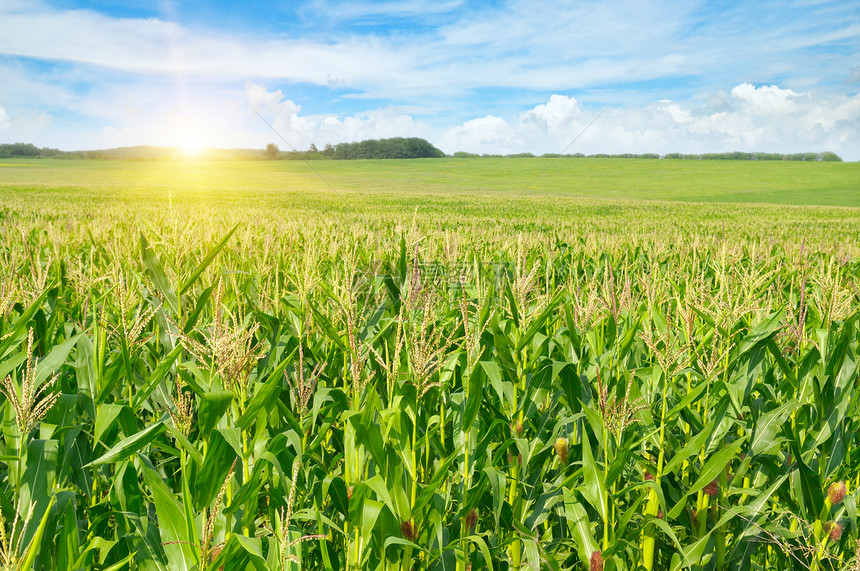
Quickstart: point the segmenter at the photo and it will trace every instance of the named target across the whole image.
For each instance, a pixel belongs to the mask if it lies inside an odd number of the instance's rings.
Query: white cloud
[[[307,149],[312,142],[319,147],[324,145],[368,139],[399,137],[417,137],[432,138],[433,132],[429,125],[395,108],[386,108],[358,113],[340,118],[334,115],[301,115],[301,107],[291,100],[285,98],[281,90],[269,91],[262,85],[249,82],[246,86],[246,95],[252,108],[261,114],[277,131],[277,135],[271,134],[270,138],[283,137],[291,147],[298,149]]]
[[[284,100],[284,95],[280,89],[272,92],[267,91],[265,87],[261,85],[248,82],[246,85],[246,92],[249,103],[252,108],[263,114],[279,116],[283,114],[290,115],[298,113],[302,108],[289,100]]]
[[[555,94],[549,97],[548,103],[537,106],[523,115],[522,122],[527,123],[533,123],[545,127],[546,129],[553,130],[561,128],[574,122],[578,116],[582,115],[582,109],[580,103],[574,98]]]
[[[463,4],[462,0],[443,1],[433,0],[387,0],[336,2],[329,0],[316,0],[310,4],[308,11],[313,11],[315,17],[337,20],[372,20],[379,17],[424,17],[429,14],[436,14],[448,12],[454,10]]]
[[[796,93],[790,89],[781,89],[775,85],[758,87],[748,83],[743,83],[733,88],[731,92],[732,97],[742,102],[749,110],[751,115],[784,115],[797,112],[799,108],[798,98],[808,97],[808,94],[803,95]]]
[[[523,146],[516,141],[516,128],[500,117],[489,115],[488,116],[467,121],[460,126],[455,127],[446,132],[443,136],[441,144],[443,148],[447,148],[451,152],[461,151],[476,152],[508,153],[515,152],[515,148]]]
[[[824,55],[833,41],[852,42],[860,35],[860,26],[847,5],[818,10],[807,9],[804,18],[776,15],[782,12],[769,5],[740,5],[721,11],[717,18],[699,3],[619,1],[611,4],[554,0],[505,0],[493,6],[471,6],[460,1],[431,0],[338,2],[322,0],[299,11],[316,11],[318,18],[309,20],[307,37],[276,33],[237,34],[153,18],[115,18],[90,10],[57,10],[36,1],[0,3],[0,54],[102,67],[129,73],[189,76],[230,81],[277,79],[356,90],[352,97],[386,97],[402,104],[417,104],[416,97],[430,98],[490,86],[559,91],[697,76],[724,85],[777,74],[846,76],[843,60]],[[378,18],[385,26],[330,31],[335,41],[316,40],[314,20],[327,20],[318,12],[331,12],[331,20]],[[415,16],[422,26],[398,28],[399,18]],[[797,72],[798,50],[819,47],[804,54],[804,71]],[[771,12],[766,26],[756,18]],[[740,57],[753,52],[757,57]]]
[[[459,151],[491,154],[580,152],[588,154],[606,153],[758,151],[769,152],[833,151],[847,160],[860,160],[860,95],[828,95],[812,91],[802,93],[772,85],[741,84],[692,100],[658,100],[642,106],[618,105],[596,108],[582,104],[575,96],[552,94],[542,103],[511,114],[500,113],[469,117],[458,124],[446,123],[442,113],[428,114],[428,109],[387,106],[360,112],[336,114],[310,114],[280,89],[270,89],[261,83],[248,82],[241,91],[214,90],[203,96],[166,84],[157,89],[137,91],[134,84],[111,86],[93,96],[77,99],[69,93],[70,105],[83,115],[101,118],[97,130],[67,129],[53,121],[47,107],[24,107],[20,102],[0,108],[0,142],[19,140],[72,150],[143,144],[172,145],[194,142],[207,146],[260,148],[273,141],[283,148],[307,149],[312,142],[318,146],[375,138],[421,136],[449,154]],[[289,143],[284,143],[250,109],[256,109]]]
[[[417,66],[408,49],[394,50],[391,45],[372,37],[352,37],[338,43],[321,43],[300,39],[286,39],[277,36],[255,37],[225,34],[217,31],[192,29],[178,23],[154,19],[113,18],[88,10],[60,11],[35,4],[28,9],[0,5],[0,54],[99,66],[124,72],[226,79],[244,79],[250,77],[273,77],[325,85],[336,79],[354,85],[367,84]]]
[[[729,93],[711,98],[703,107],[687,102],[659,101],[644,107],[617,107],[605,109],[602,115],[567,152],[600,153],[666,153],[671,152],[694,153],[732,151],[795,152],[831,150],[850,160],[860,160],[860,95],[819,97],[773,86],[756,86],[741,83]],[[463,151],[480,153],[561,152],[596,116],[596,112],[584,111],[574,98],[554,94],[547,102],[507,119],[493,117],[471,120],[450,129],[440,137],[440,147],[448,153]]]
[[[38,146],[51,146],[51,140],[48,136],[53,125],[53,118],[48,112],[35,108],[31,108],[16,112],[10,112],[0,105],[0,143],[25,142],[32,143]]]

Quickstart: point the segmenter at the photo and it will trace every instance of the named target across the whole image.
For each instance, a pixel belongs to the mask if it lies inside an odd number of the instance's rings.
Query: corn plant
[[[181,191],[158,209],[132,194],[97,211],[62,196],[7,202],[0,251],[5,280],[0,291],[0,367],[3,437],[0,446],[0,565],[8,569],[619,569],[849,569],[858,567],[857,501],[860,428],[857,358],[860,327],[857,251],[847,242],[852,226],[831,228],[819,239],[778,224],[770,211],[708,206],[737,225],[736,235],[720,235],[704,217],[650,229],[647,218],[662,206],[627,205],[629,219],[615,218],[604,203],[581,203],[581,219],[559,222],[546,213],[527,223],[503,208],[489,217],[495,226],[450,211],[391,215],[386,209],[355,209],[354,197],[323,197],[341,229],[313,214],[212,191],[213,206],[199,207],[202,195]],[[516,199],[522,212],[538,203]]]

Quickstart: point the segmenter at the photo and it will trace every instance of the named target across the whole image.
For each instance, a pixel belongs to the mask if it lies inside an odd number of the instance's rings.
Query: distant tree
[[[273,143],[269,143],[266,147],[263,154],[266,159],[271,160],[280,158],[280,151],[277,145]]]
[[[18,143],[6,144],[0,145],[0,156],[5,157],[38,157],[41,153],[40,149],[31,144],[18,142]]]
[[[818,160],[823,161],[827,161],[842,162],[842,158],[832,152],[823,152],[819,155]]]
[[[345,160],[356,159],[402,159],[425,158],[438,158],[443,157],[444,153],[422,138],[405,138],[397,137],[388,139],[372,139],[349,143],[339,143],[332,150],[328,144],[323,152],[324,156],[330,156],[335,159]]]
[[[319,151],[315,144],[313,143],[311,143],[308,151],[310,153],[319,153]]]

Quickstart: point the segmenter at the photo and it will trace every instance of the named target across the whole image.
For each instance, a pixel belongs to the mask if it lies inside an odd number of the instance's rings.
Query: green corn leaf
[[[58,518],[62,518],[62,525],[57,542],[58,547],[57,554],[57,567],[60,569],[71,569],[75,568],[74,564],[80,552],[80,540],[78,530],[77,519],[74,507],[74,502],[66,502],[65,507],[61,508],[57,514]]]
[[[34,534],[38,532],[35,523],[41,521],[48,508],[54,501],[59,445],[59,440],[42,440],[38,439],[30,441],[27,447],[27,451],[19,496],[19,515],[23,519],[27,514],[26,510],[33,504],[34,508],[30,525],[22,530],[21,545],[27,545],[34,541]]]
[[[733,508],[730,510],[743,516],[744,523],[738,536],[739,540],[735,543],[731,553],[728,558],[730,562],[744,555],[741,550],[745,550],[748,543],[757,543],[757,538],[761,528],[756,521],[762,516],[766,516],[768,511],[767,507],[767,503],[775,492],[785,481],[790,476],[787,474],[782,474],[769,488],[759,495],[749,504],[740,508]]]
[[[512,411],[515,407],[513,385],[509,382],[503,380],[502,371],[498,363],[491,361],[480,361],[480,365],[503,406],[508,406]]]
[[[606,488],[603,478],[603,473],[598,467],[592,456],[591,447],[588,437],[582,438],[582,461],[584,480],[584,487],[580,489],[581,492],[586,499],[598,513],[603,521],[607,522],[608,512],[606,502]]]
[[[160,261],[155,253],[150,246],[142,231],[140,234],[140,242],[141,258],[149,276],[156,288],[163,297],[172,312],[173,316],[177,316],[180,314],[178,297],[167,279]]]
[[[191,443],[186,436],[171,424],[164,423],[167,429],[176,440],[179,445],[190,457],[198,467],[202,465],[203,461],[203,456]]]
[[[474,368],[469,379],[466,400],[466,404],[462,418],[461,430],[465,430],[472,425],[476,417],[483,399],[483,388],[486,383],[487,376],[484,373],[484,366]]]
[[[95,466],[117,462],[122,460],[140,451],[166,430],[163,419],[135,434],[124,439],[115,445],[103,455],[95,460],[88,463],[85,467]]]
[[[208,439],[212,430],[218,422],[228,410],[233,400],[233,391],[216,391],[208,391],[202,395],[200,400],[198,412],[198,427],[201,438]]]
[[[119,571],[123,569],[127,569],[129,567],[129,563],[132,562],[137,554],[137,552],[133,552],[118,562],[108,567],[106,567],[104,571]],[[157,566],[156,568],[161,570],[162,566]],[[150,561],[155,562],[151,558]]]
[[[10,330],[4,331],[3,336],[6,340],[0,340],[0,360],[6,359],[11,352],[13,348],[26,338],[28,325],[30,321],[36,313],[41,307],[50,292],[51,286],[46,285],[44,291],[27,307],[16,321]]]
[[[703,555],[710,539],[711,539],[711,531],[689,545],[680,552],[683,557],[684,558],[674,562],[671,568],[674,571],[679,571],[679,570],[690,566],[700,559]]]
[[[35,374],[35,381],[37,385],[41,385],[49,376],[52,373],[56,372],[61,366],[65,364],[71,350],[77,343],[83,334],[81,333],[70,338],[61,344],[54,346],[46,356],[38,361]]]
[[[415,543],[399,537],[394,536],[386,538],[384,545],[384,551],[387,552],[389,547],[393,545],[394,546],[406,547],[414,549],[417,551],[427,553],[427,550]]]
[[[782,327],[783,312],[780,310],[772,313],[759,322],[749,334],[745,336],[734,352],[737,355],[744,355],[757,344],[763,340],[772,336]]]
[[[392,514],[403,520],[407,519],[408,514],[401,514],[396,510],[389,491],[388,486],[382,477],[377,475],[363,482],[375,492],[378,500],[388,507]]]
[[[342,337],[335,327],[333,326],[328,318],[320,312],[316,305],[310,300],[308,304],[314,316],[314,322],[320,325],[330,340],[336,344],[340,350],[346,352],[348,349]]]
[[[573,492],[566,488],[562,488],[564,499],[565,518],[571,535],[575,540],[581,561],[587,568],[590,564],[590,558],[592,553],[598,549],[591,529],[591,525],[586,510],[575,499]]]
[[[0,380],[11,374],[13,370],[22,365],[27,359],[27,355],[26,350],[22,350],[12,358],[8,359],[0,364]]]
[[[74,366],[78,387],[78,394],[83,397],[83,405],[90,419],[95,418],[95,399],[97,391],[97,381],[94,363],[94,348],[92,342],[88,336],[84,334],[79,337],[76,352],[76,357]]]
[[[471,535],[464,538],[469,542],[473,543],[478,549],[484,560],[484,568],[488,569],[491,571],[494,569],[492,561],[492,557],[488,546],[484,538],[479,535]]]
[[[498,528],[503,505],[506,499],[505,495],[507,479],[504,473],[490,466],[488,466],[483,469],[489,480],[491,487],[493,502],[493,516],[495,528]]]
[[[207,569],[233,568],[246,570],[253,569],[259,571],[270,571],[262,554],[262,547],[260,538],[252,538],[237,534],[230,534],[222,549],[209,565]]]
[[[237,223],[225,236],[219,243],[210,250],[198,266],[180,287],[178,293],[179,296],[183,295],[197,280],[225,245],[229,239],[239,227],[239,223]]]
[[[457,450],[443,461],[437,468],[429,483],[421,488],[416,499],[415,505],[413,508],[413,514],[419,511],[429,504],[433,496],[445,480],[450,475],[449,471],[451,466],[457,458],[461,456],[462,452]]]
[[[95,447],[101,440],[103,435],[114,423],[126,406],[122,404],[105,404],[99,406],[97,410],[94,431],[93,443]]]
[[[139,409],[149,396],[164,379],[183,349],[181,345],[177,345],[173,350],[160,361],[158,365],[149,377],[138,390],[136,390],[132,398],[132,406],[135,410]]]
[[[229,442],[227,432],[219,429],[211,431],[211,436],[208,441],[208,449],[204,456],[203,463],[198,472],[192,486],[192,492],[195,508],[199,510],[208,505],[215,499],[234,461],[239,455],[234,448],[234,444]]]
[[[506,279],[504,290],[503,288],[503,293],[509,305],[513,322],[516,328],[520,328],[520,312],[522,308],[517,307],[516,301],[512,289],[511,281]],[[527,340],[523,345],[528,344]]]
[[[186,317],[185,323],[183,326],[183,330],[186,334],[190,334],[194,329],[198,320],[206,307],[209,300],[217,285],[212,285],[204,290],[197,299],[194,310]]]
[[[519,340],[516,347],[516,351],[521,351],[532,339],[539,330],[546,325],[550,317],[556,310],[557,306],[560,302],[565,294],[565,290],[558,290],[547,303],[546,307],[542,311],[531,323],[529,327]]]
[[[398,269],[400,284],[407,284],[408,258],[409,253],[407,252],[405,231],[401,231],[401,234],[399,244],[399,252],[397,268]]]
[[[262,410],[267,412],[272,410],[277,405],[281,389],[281,385],[284,372],[298,349],[297,347],[289,356],[284,359],[266,379],[263,383],[257,382],[255,386],[254,393],[237,425],[244,429],[250,426],[256,419],[258,412]]]
[[[818,474],[807,465],[802,456],[798,445],[796,439],[792,439],[790,443],[793,456],[793,462],[797,464],[797,473],[793,477],[799,478],[800,486],[802,493],[801,509],[805,518],[810,519],[817,517],[820,513],[824,505],[824,494]]]
[[[709,457],[700,471],[699,476],[695,482],[691,485],[688,495],[698,491],[717,478],[717,476],[721,473],[737,454],[747,437],[742,437],[728,444]]]
[[[371,499],[365,498],[361,505],[361,516],[359,526],[361,533],[361,543],[365,548],[370,541],[375,526],[380,513],[384,507],[383,503]]]
[[[28,546],[23,555],[20,567],[22,569],[32,569],[35,559],[39,553],[42,542],[42,538],[48,521],[48,517],[51,512],[51,508],[55,502],[52,496],[44,506],[38,525],[34,531],[32,537],[24,544]]]
[[[649,516],[645,525],[653,525],[659,529],[668,537],[679,552],[683,552],[683,547],[671,526],[664,520],[653,516]]]
[[[762,415],[756,423],[755,428],[750,447],[751,453],[755,455],[762,453],[774,444],[773,440],[776,435],[789,415],[801,405],[797,400],[792,400]]]
[[[188,530],[194,528],[186,522],[182,507],[176,499],[172,490],[168,488],[161,476],[151,467],[143,466],[142,473],[145,482],[152,495],[156,514],[158,518],[158,528],[170,568],[185,571],[191,570],[196,563],[197,558],[194,545],[198,544],[199,538],[195,535],[189,535]]]

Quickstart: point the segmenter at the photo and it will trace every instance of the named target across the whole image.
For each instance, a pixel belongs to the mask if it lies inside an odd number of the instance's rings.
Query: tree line
[[[0,144],[0,158],[23,157],[38,157],[49,158],[67,155],[68,153],[57,149],[45,148],[39,148],[32,144],[20,143]]]
[[[276,159],[323,159],[344,160],[367,159],[405,159],[428,158],[441,158],[445,156],[443,152],[424,139],[415,137],[406,138],[401,137],[363,140],[358,142],[328,144],[321,150],[317,148],[315,144],[311,144],[307,151],[280,152],[275,144],[269,144],[264,151],[265,158]]]
[[[486,158],[490,157],[501,158],[603,158],[630,159],[672,159],[695,160],[757,160],[780,161],[828,161],[841,162],[842,158],[832,152],[811,152],[786,154],[778,153],[748,152],[728,152],[695,154],[673,153],[664,154],[650,153],[633,153],[611,154],[601,153],[588,155],[581,153],[570,154],[548,153],[537,155],[532,153],[500,154],[481,154],[462,152],[453,153],[453,158]]]
[[[748,152],[727,152],[723,153],[688,154],[676,153],[670,153],[663,156],[663,158],[672,159],[717,160],[753,160],[776,161],[826,161],[841,162],[843,159],[833,152],[823,152],[819,153],[811,152],[785,154],[777,153]]]
[[[385,139],[372,139],[349,143],[327,144],[320,150],[312,143],[307,151],[282,151],[272,142],[264,149],[207,149],[200,154],[199,158],[215,160],[255,160],[266,159],[307,160],[330,159],[335,160],[441,158],[447,155],[424,139],[415,137],[408,138],[397,137]],[[51,148],[39,148],[32,144],[19,142],[0,144],[0,158],[14,158],[116,159],[127,160],[164,160],[184,157],[183,150],[174,148],[143,146],[101,150],[75,151],[63,151]],[[773,153],[735,151],[730,152],[694,154],[676,153],[661,154],[651,153],[595,154],[587,155],[582,153],[568,154],[547,153],[538,156],[542,158],[620,158],[643,159],[711,160],[813,161],[828,161],[841,162],[842,158],[833,152]],[[538,158],[534,153],[498,154],[478,154],[460,151],[449,156],[456,158]]]

